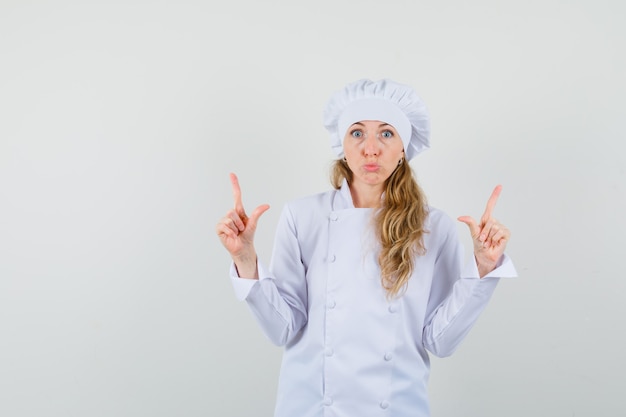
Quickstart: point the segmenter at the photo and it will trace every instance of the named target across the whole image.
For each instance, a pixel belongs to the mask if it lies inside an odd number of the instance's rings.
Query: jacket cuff
[[[242,301],[246,299],[252,289],[259,280],[267,279],[269,278],[269,274],[267,270],[261,262],[257,260],[257,266],[259,278],[258,280],[256,279],[240,278],[236,268],[234,262],[231,261],[230,270],[230,277],[233,288],[235,293],[235,297],[240,301]]]
[[[518,276],[512,261],[506,254],[503,254],[497,264],[495,269],[484,276],[482,279],[489,278],[513,278]],[[461,278],[471,278],[480,279],[478,268],[475,257],[472,254],[471,260],[466,265],[461,274]]]

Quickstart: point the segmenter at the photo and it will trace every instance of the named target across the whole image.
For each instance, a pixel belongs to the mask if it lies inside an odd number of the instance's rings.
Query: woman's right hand
[[[236,266],[240,277],[245,278],[258,278],[256,252],[254,246],[254,235],[258,220],[263,213],[269,209],[269,205],[265,204],[257,207],[248,218],[243,207],[240,188],[237,176],[231,172],[230,177],[233,191],[234,203],[234,208],[228,211],[225,217],[222,218],[217,225],[216,230],[217,234],[225,248],[228,250]]]

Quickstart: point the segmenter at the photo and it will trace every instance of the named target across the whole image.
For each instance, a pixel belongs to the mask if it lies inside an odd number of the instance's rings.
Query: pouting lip
[[[379,169],[380,167],[378,164],[374,163],[363,164],[363,168],[368,171],[373,171]]]

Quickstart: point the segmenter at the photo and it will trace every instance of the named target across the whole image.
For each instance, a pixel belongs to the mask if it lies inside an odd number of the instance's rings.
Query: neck
[[[376,208],[380,206],[382,191],[383,193],[383,187],[380,185],[365,185],[353,184],[350,186],[350,190],[353,202],[355,208]]]

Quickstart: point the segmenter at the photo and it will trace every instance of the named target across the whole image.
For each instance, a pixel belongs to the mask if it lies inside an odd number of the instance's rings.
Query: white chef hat
[[[330,135],[331,147],[339,157],[343,157],[343,140],[348,128],[354,123],[365,120],[376,120],[390,124],[395,128],[403,142],[406,160],[409,160],[430,147],[430,125],[428,113],[424,102],[410,86],[400,84],[388,79],[374,81],[367,79],[363,79],[351,83],[333,94],[327,104],[323,116],[323,122]]]

